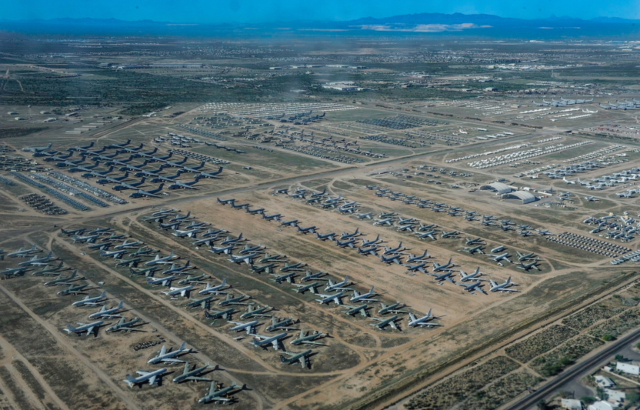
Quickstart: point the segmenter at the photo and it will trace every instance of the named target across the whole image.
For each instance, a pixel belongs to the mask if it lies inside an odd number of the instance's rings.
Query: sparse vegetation
[[[505,352],[511,357],[524,363],[528,362],[537,356],[559,345],[568,339],[578,334],[576,331],[565,326],[559,325],[553,325],[539,332],[528,338],[505,349]]]

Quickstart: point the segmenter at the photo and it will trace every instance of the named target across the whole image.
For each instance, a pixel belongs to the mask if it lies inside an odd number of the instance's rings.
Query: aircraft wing
[[[95,326],[91,326],[91,327],[87,329],[87,336],[88,336],[93,333]]]
[[[307,356],[304,356],[300,358],[300,362],[303,369],[308,367],[309,365],[309,361]]]
[[[279,349],[280,341],[279,339],[276,339],[272,341],[272,344],[275,350],[278,350]]]
[[[151,373],[149,372],[144,371],[138,370],[140,371],[136,371],[136,373],[142,376],[145,376]]]
[[[171,358],[166,358],[161,360],[162,362],[173,363],[184,363],[184,361],[182,360]]]
[[[306,345],[310,345],[325,346],[325,344],[317,342],[309,341],[302,341],[301,343],[305,344]]]
[[[202,381],[209,382],[213,380],[207,378],[194,376],[191,376],[187,377],[183,380],[196,381]]]
[[[154,385],[156,382],[156,380],[157,376],[155,375],[151,377],[148,381],[148,382],[150,385]]]

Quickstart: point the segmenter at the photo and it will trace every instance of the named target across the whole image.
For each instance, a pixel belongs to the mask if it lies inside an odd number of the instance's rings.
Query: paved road
[[[576,364],[558,376],[542,386],[533,393],[522,398],[507,408],[507,410],[518,410],[529,409],[542,399],[546,398],[553,393],[570,382],[575,378],[580,378],[590,373],[592,369],[601,366],[611,360],[611,356],[620,351],[624,350],[627,346],[635,342],[640,335],[640,328],[639,328],[610,344],[592,356]]]

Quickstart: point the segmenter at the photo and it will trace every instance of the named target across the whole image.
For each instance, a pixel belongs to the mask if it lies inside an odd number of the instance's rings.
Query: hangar
[[[499,195],[510,193],[514,189],[505,184],[500,182],[494,182],[487,185],[484,185],[479,188],[481,190],[489,190],[495,192]]]
[[[520,199],[524,205],[525,203],[535,202],[537,199],[534,195],[528,192],[522,191],[515,191],[513,192],[507,193],[502,195],[502,199]]]

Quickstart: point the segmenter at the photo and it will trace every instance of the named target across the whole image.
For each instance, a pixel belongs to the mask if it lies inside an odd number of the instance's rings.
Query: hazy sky
[[[149,19],[159,21],[213,23],[288,21],[301,19],[322,20],[348,20],[363,17],[383,17],[401,14],[431,12],[452,13],[457,12],[469,14],[478,13],[494,14],[506,17],[531,18],[547,17],[551,15],[587,18],[602,16],[632,18],[640,18],[640,0],[454,0],[260,0],[77,0],[35,0],[13,1],[3,1],[1,19],[45,19],[66,17],[79,18],[86,17],[131,20]]]

